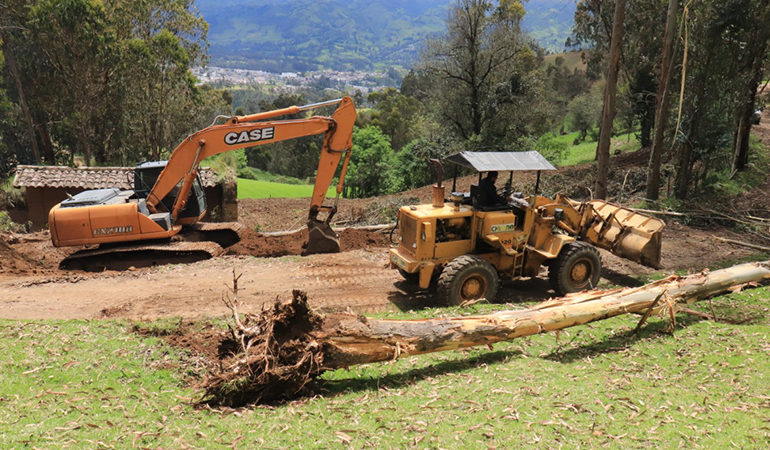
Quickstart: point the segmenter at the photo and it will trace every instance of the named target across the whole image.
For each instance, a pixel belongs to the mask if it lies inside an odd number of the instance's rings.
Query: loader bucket
[[[321,253],[336,253],[340,251],[339,236],[332,228],[328,222],[312,219],[307,222],[308,232],[308,240],[303,246],[303,250],[302,255],[307,255]]]
[[[621,206],[600,200],[593,200],[588,203],[594,213],[594,221],[586,231],[584,239],[619,256],[653,268],[660,268],[661,248],[661,234],[665,224],[662,220],[643,214]]]

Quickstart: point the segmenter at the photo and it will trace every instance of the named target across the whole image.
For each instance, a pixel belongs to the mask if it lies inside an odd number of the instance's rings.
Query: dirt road
[[[277,297],[289,298],[292,289],[302,289],[308,292],[313,307],[323,311],[337,311],[349,308],[358,312],[370,312],[391,309],[418,309],[433,302],[426,293],[417,292],[402,280],[396,271],[387,268],[387,249],[380,247],[368,247],[331,255],[289,256],[274,258],[258,258],[246,256],[228,256],[186,265],[174,265],[125,271],[94,274],[43,269],[29,269],[14,273],[0,272],[0,317],[16,319],[58,319],[115,317],[148,320],[160,317],[198,318],[224,315],[229,312],[220,301],[230,285],[233,269],[243,274],[239,284],[239,299],[243,302],[245,311],[254,311]],[[663,247],[663,263],[666,270],[689,268],[697,270],[723,260],[740,258],[753,253],[749,250],[716,242],[710,237],[712,232],[728,237],[737,235],[724,230],[702,231],[672,223],[666,231]],[[545,277],[535,279],[503,283],[497,298],[501,302],[544,299],[552,295]],[[623,260],[603,251],[604,281],[616,285],[626,285],[636,282],[634,278],[651,270],[635,263]]]
[[[227,290],[234,269],[243,274],[239,284],[239,297],[247,310],[253,310],[277,297],[290,295],[292,288],[301,288],[309,292],[316,308],[331,309],[344,309],[348,306],[367,311],[381,309],[387,305],[389,296],[398,296],[393,283],[398,280],[398,273],[384,268],[387,261],[383,251],[358,250],[332,255],[315,255],[302,258],[295,256],[276,258],[260,258],[229,256],[186,265],[164,266],[125,272],[109,272],[93,275],[81,273],[59,273],[41,277],[34,275],[0,278],[0,316],[7,318],[80,318],[123,317],[150,319],[165,316],[201,317],[222,315],[228,312],[219,299]]]

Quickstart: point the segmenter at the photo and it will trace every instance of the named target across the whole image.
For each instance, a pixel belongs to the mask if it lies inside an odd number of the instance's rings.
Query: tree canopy
[[[145,159],[159,159],[167,155],[187,133],[201,127],[214,111],[229,111],[230,105],[212,101],[195,84],[189,69],[205,61],[207,23],[200,17],[192,0],[164,0],[127,2],[119,0],[10,0],[1,4],[3,52],[13,57],[16,67],[4,67],[3,86],[11,101],[19,105],[18,120],[0,125],[4,140],[14,142],[15,149],[30,146],[41,149],[33,154],[18,154],[20,162],[72,163],[77,153],[84,164],[126,164]]]

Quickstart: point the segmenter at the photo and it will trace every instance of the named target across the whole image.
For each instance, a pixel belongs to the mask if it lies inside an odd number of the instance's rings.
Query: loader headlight
[[[425,232],[422,232],[421,235],[421,240],[424,241],[426,240],[426,236]]]

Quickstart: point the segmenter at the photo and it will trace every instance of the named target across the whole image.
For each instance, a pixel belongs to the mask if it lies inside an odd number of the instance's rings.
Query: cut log
[[[390,224],[368,225],[357,226],[337,227],[332,227],[333,231],[339,232],[351,229],[353,230],[370,231],[382,231],[392,229],[395,225],[395,223],[388,223]],[[260,232],[261,235],[268,236],[278,236],[276,237],[291,235],[298,233],[306,229],[306,226],[301,228],[284,231]]]
[[[718,237],[712,235],[713,238],[718,241],[750,248],[766,252],[770,252],[770,247],[762,246],[754,244],[736,240]]]
[[[770,278],[770,261],[740,265],[725,269],[683,277],[672,276],[641,287],[579,293],[547,301],[525,310],[502,311],[486,315],[416,320],[376,320],[353,314],[334,314],[322,317],[309,310],[305,293],[295,290],[292,302],[276,305],[258,315],[246,315],[234,332],[234,338],[245,350],[205,383],[208,401],[228,406],[293,397],[304,389],[310,381],[325,371],[359,364],[392,360],[400,357],[484,345],[566,328],[629,313],[644,313],[650,309],[659,312],[664,309],[671,314],[675,302],[686,303],[710,297],[726,291],[733,286]],[[654,305],[661,296],[664,300]]]

